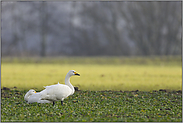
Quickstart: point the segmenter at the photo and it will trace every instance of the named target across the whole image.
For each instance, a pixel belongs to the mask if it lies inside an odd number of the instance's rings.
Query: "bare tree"
[[[42,1],[40,7],[40,17],[41,23],[40,21],[41,25],[40,27],[41,29],[41,46],[40,44],[41,47],[40,56],[44,57],[45,55],[46,57],[46,48],[47,34],[47,29],[48,31],[47,24],[48,17],[47,10],[47,3],[44,1]]]
[[[99,55],[110,55],[108,56],[117,55],[172,55],[181,54],[181,12],[181,6],[180,2],[12,2],[4,4],[3,1],[2,12],[2,55],[35,56],[68,55],[92,56]]]
[[[82,2],[84,3],[81,3],[82,7],[82,11],[80,11],[79,15],[82,25],[79,27],[77,27],[77,32],[79,36],[75,36],[75,41],[74,45],[75,45],[79,44],[78,49],[74,51],[77,51],[81,53],[79,54],[88,55],[128,55],[132,52],[129,51],[129,47],[128,43],[124,41],[122,34],[123,34],[123,30],[121,30],[121,26],[119,29],[119,26],[121,15],[115,7],[116,3],[112,4],[107,2],[94,2],[90,3],[86,2]]]
[[[175,47],[179,49],[180,52],[181,47],[177,44],[180,44],[180,38],[178,38],[178,35],[180,35],[181,25],[181,3],[179,2],[127,2],[126,4],[126,8],[123,8],[123,16],[126,21],[126,27],[129,33],[129,37],[133,40],[136,45],[138,49],[139,54],[144,55],[170,55],[177,54],[174,49]]]

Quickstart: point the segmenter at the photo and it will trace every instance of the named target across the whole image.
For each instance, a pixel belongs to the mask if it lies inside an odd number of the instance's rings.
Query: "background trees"
[[[141,55],[180,55],[181,53],[181,11],[181,2],[176,1],[174,2],[2,2],[2,56],[60,56],[67,55],[88,56],[105,55],[111,56],[118,55],[122,56]]]
[[[126,22],[126,27],[128,31],[129,36],[134,42],[137,48],[138,53],[142,55],[170,55],[179,54],[180,52],[181,44],[181,25],[180,27],[181,20],[180,16],[181,17],[179,12],[181,11],[181,4],[178,2],[128,2],[127,5],[129,13],[122,11],[125,19],[127,23]]]

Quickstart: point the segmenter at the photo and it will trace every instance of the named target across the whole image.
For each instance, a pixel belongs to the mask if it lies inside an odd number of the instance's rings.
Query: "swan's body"
[[[33,102],[42,103],[52,103],[52,101],[46,100],[41,100],[42,94],[43,93],[40,92],[36,93],[30,96],[28,102],[29,103],[35,103]]]
[[[74,94],[75,90],[71,83],[70,82],[70,77],[74,75],[78,75],[81,76],[73,70],[70,70],[67,74],[65,78],[65,85],[63,84],[59,84],[59,83],[55,85],[46,86],[45,89],[37,94],[38,93],[35,93],[31,96],[29,97],[28,102],[29,103],[37,102],[40,103],[48,103],[53,102],[53,106],[55,103],[55,101],[61,100],[61,104],[63,105],[63,100],[69,96],[73,94]],[[38,98],[40,99],[36,101],[37,98]]]
[[[57,83],[59,84],[48,86],[44,87],[47,89],[44,90],[46,94],[44,95],[46,96],[42,96],[42,100],[46,99],[47,100],[55,101],[60,100],[62,101],[70,95],[72,95],[74,93],[74,89],[71,89],[69,86],[61,84]]]
[[[35,103],[33,102],[42,103],[53,103],[51,101],[45,100],[41,100],[41,97],[42,93],[41,92],[37,92],[37,94],[35,90],[32,89],[28,91],[24,97],[24,100],[28,102],[26,103]]]

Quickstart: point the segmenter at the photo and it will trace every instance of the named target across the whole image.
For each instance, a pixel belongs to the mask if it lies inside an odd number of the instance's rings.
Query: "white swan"
[[[41,92],[36,92],[35,90],[31,89],[26,93],[25,97],[24,95],[24,100],[28,102],[26,103],[35,103],[33,102],[42,103],[51,103],[51,101],[45,100],[41,100]]]
[[[59,83],[55,85],[47,86],[45,87],[46,89],[39,93],[42,93],[41,100],[48,100],[53,102],[53,107],[55,103],[55,101],[60,100],[61,100],[61,104],[63,105],[63,100],[69,96],[73,94],[74,94],[75,90],[73,86],[70,82],[70,77],[74,75],[76,75],[80,76],[80,74],[79,74],[75,71],[74,70],[70,70],[67,74],[65,78],[65,85],[63,84],[59,84]]]
[[[80,76],[80,74],[79,74],[75,71],[74,70],[70,70],[67,74],[65,78],[65,85],[63,84],[59,84],[59,83],[55,85],[46,86],[45,89],[37,94],[37,93],[32,94],[29,98],[28,101],[28,103],[38,102],[39,103],[48,103],[53,102],[53,107],[55,103],[55,101],[61,100],[61,104],[63,105],[63,100],[69,96],[73,94],[74,94],[75,90],[71,83],[70,82],[70,77],[74,75],[76,75]]]

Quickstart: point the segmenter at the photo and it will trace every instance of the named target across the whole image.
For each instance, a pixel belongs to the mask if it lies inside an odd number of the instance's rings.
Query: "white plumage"
[[[33,92],[33,90],[32,89],[28,91],[24,98],[29,103],[37,102],[38,103],[49,103],[53,102],[53,106],[55,103],[55,101],[61,100],[61,104],[63,105],[63,103],[64,99],[73,94],[74,94],[75,90],[71,83],[70,82],[70,77],[74,75],[78,75],[80,76],[80,74],[79,74],[75,71],[74,70],[70,70],[67,74],[65,78],[65,85],[63,84],[59,84],[59,81],[58,84],[54,85],[46,86],[44,90],[38,93]]]
[[[32,89],[28,91],[24,97],[24,100],[28,102],[26,103],[35,103],[33,102],[42,103],[52,103],[52,101],[45,100],[41,100],[42,92],[44,91],[40,92],[36,92],[36,91]]]
[[[28,102],[28,100],[30,97],[32,95],[36,93],[36,91],[32,89],[31,89],[25,94],[24,99],[24,100]]]

